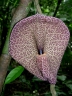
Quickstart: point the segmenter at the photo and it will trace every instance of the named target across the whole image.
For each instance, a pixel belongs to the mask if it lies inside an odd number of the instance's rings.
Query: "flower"
[[[69,39],[70,35],[69,31],[67,27],[60,19],[53,17],[37,14],[32,16],[31,16],[21,20],[15,25],[13,29],[10,37],[9,52],[12,57],[24,67],[30,72],[39,78],[43,80],[46,80],[50,82],[48,83],[55,84],[56,82],[58,69],[59,69],[61,61],[65,51],[68,44]],[[39,54],[40,53],[42,54]]]

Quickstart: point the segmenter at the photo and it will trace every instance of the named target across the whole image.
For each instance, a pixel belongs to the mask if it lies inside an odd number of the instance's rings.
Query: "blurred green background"
[[[56,89],[58,96],[72,96],[72,0],[62,0],[62,3],[61,0],[40,0],[39,1],[39,3],[43,13],[44,14],[48,16],[54,16],[54,13],[55,15],[55,17],[59,18],[66,24],[69,29],[70,33],[70,39],[69,43],[62,60],[60,68],[58,72],[58,77],[56,87]],[[8,69],[7,76],[6,80],[8,80],[8,77],[9,76],[12,76],[10,77],[10,81],[6,81],[7,83],[6,82],[5,87],[3,93],[4,96],[51,96],[49,87],[49,83],[47,82],[42,81],[35,77],[31,74],[25,69],[24,68],[20,69],[17,68],[19,68],[19,64],[15,61],[12,58],[10,65]],[[19,3],[19,0],[0,0],[0,56],[2,52],[2,51],[7,35],[7,33],[10,27],[12,17],[11,12],[12,14],[12,9],[17,7]],[[30,16],[36,14],[36,9],[33,2],[32,2],[30,6],[29,7],[29,12],[28,16]],[[55,11],[58,5],[59,8],[57,9],[57,13],[55,14]],[[21,73],[19,74],[18,74],[17,78],[16,76],[17,72]],[[58,3],[60,2],[60,3],[60,4]]]

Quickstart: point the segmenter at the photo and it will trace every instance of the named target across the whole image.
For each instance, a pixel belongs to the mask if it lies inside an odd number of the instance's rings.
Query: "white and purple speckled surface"
[[[70,35],[69,31],[65,24],[59,19],[54,17],[45,16],[45,15],[36,14],[36,15],[31,16],[24,19],[23,19],[16,24],[13,29],[11,34],[10,39],[9,52],[14,59],[18,62],[30,72],[39,78],[43,80],[46,80],[50,82],[48,83],[55,84],[56,82],[58,69],[59,69],[62,58],[66,48],[67,47]],[[44,54],[39,55],[38,52],[39,49],[43,50]]]

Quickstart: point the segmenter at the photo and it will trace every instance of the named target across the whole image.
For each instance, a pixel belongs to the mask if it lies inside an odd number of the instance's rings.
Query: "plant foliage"
[[[64,54],[61,64],[58,74],[57,84],[56,85],[56,89],[58,96],[72,96],[72,0],[62,0],[61,4],[59,5],[59,9],[57,11],[56,17],[60,18],[65,23],[69,29],[70,33],[70,40],[67,48]],[[17,81],[18,80],[20,80],[18,81],[22,83],[20,84],[19,82],[19,86],[17,86],[17,88],[21,88],[17,90],[19,95],[16,96],[22,96],[23,93],[23,96],[38,96],[36,95],[45,96],[51,96],[51,95],[48,90],[49,86],[47,82],[44,82],[35,77],[31,76],[31,74],[27,72],[26,74],[24,73],[25,71],[23,67],[21,66],[15,67],[16,62],[14,60],[14,64],[12,64],[13,62],[13,60],[12,60],[10,65],[9,67],[9,69],[11,66],[15,68],[12,70],[10,69],[10,73],[9,74],[8,73],[5,81],[6,87],[5,91],[6,89],[7,91],[8,92],[4,92],[9,95],[6,95],[7,96],[11,96],[11,94],[15,94],[13,90],[12,92],[13,93],[8,94],[9,93],[10,90],[7,90],[10,87],[10,89],[12,88],[12,84],[11,87],[9,85],[8,87],[8,83],[10,85],[12,81],[13,84],[16,78]],[[0,54],[2,53],[2,49],[4,45],[4,41],[5,42],[8,30],[9,30],[12,17],[12,9],[17,7],[19,3],[19,0],[0,0]],[[58,5],[58,0],[39,0],[40,5],[43,13],[44,14],[48,16],[53,16],[54,13],[57,5]],[[35,14],[36,14],[36,9],[33,2],[32,3],[30,7],[29,5],[30,9],[28,16]],[[23,91],[22,89],[19,94],[19,91],[22,87]],[[27,90],[27,92],[25,91],[25,94],[23,90]],[[15,85],[16,84],[14,84],[13,89]],[[21,74],[22,72],[22,76]],[[31,78],[32,77],[34,78]]]

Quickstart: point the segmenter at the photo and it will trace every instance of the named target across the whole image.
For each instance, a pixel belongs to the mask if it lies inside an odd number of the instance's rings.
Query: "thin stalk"
[[[62,1],[63,0],[58,0],[57,5],[57,6],[53,15],[53,17],[55,17],[57,13],[59,8]]]
[[[39,0],[34,0],[35,5],[38,13],[41,14],[42,14],[42,12],[39,4]]]

